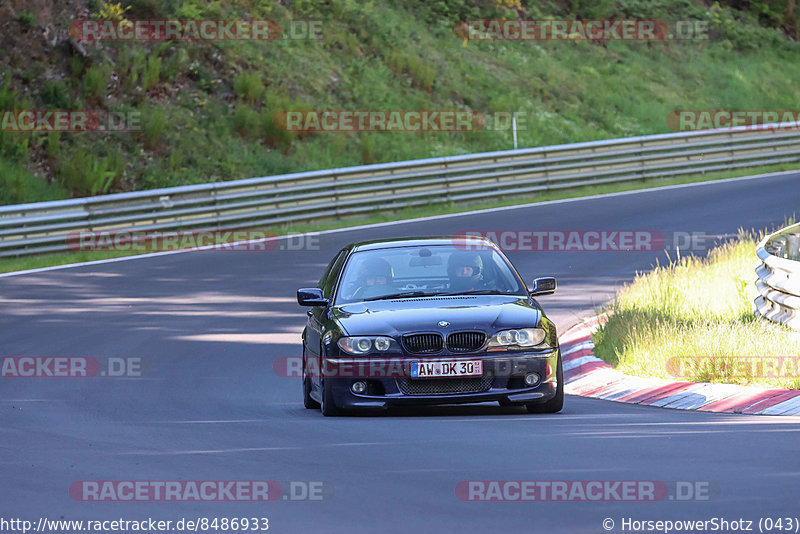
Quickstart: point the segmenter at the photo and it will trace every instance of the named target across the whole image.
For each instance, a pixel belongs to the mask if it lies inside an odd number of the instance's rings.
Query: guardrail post
[[[155,208],[153,211],[154,218],[153,219],[153,224],[157,224],[160,209],[167,209],[172,207],[173,205],[171,200],[170,195],[163,195],[159,198],[159,202],[162,208]]]
[[[729,155],[730,159],[728,163],[729,170],[733,166],[735,161],[734,136],[734,132],[728,132],[728,141],[727,145],[729,148]]]
[[[545,149],[541,154],[544,173],[544,183],[545,191],[547,191],[551,188],[549,186],[550,182],[549,169],[549,164],[547,160],[547,152]]]
[[[337,219],[341,219],[339,211],[339,202],[338,179],[338,175],[333,173],[332,178],[332,186],[334,209],[334,217]]]
[[[89,232],[93,231],[92,218],[92,212],[91,205],[87,203],[83,203],[83,207],[86,214],[86,221],[87,227]]]
[[[211,190],[211,194],[213,198],[214,211],[216,220],[215,222],[215,226],[217,230],[221,230],[222,228],[220,223],[220,219],[221,215],[220,211],[218,195],[216,190]]]
[[[450,185],[449,174],[448,163],[445,161],[443,164],[443,173],[442,177],[444,181],[445,189],[445,199],[448,204],[451,198]]]
[[[639,144],[640,151],[636,154],[640,159],[639,171],[640,175],[640,179],[644,180],[644,176],[646,167],[646,160],[644,157],[644,151],[645,145],[642,139]]]

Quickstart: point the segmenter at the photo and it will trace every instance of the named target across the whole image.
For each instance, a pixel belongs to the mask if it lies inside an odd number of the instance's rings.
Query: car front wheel
[[[311,389],[311,382],[310,378],[307,374],[307,367],[305,351],[305,347],[303,347],[302,366],[302,381],[303,399],[304,407],[307,409],[320,409],[320,404],[310,396]]]
[[[322,382],[322,396],[321,411],[324,416],[336,416],[341,415],[341,411],[337,406],[334,399],[332,388],[332,383],[323,379]]]

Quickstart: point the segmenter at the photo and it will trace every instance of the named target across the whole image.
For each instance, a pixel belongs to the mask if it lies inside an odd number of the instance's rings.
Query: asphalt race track
[[[568,397],[562,414],[530,415],[521,409],[482,405],[400,410],[368,417],[328,418],[302,407],[299,380],[276,375],[271,363],[280,356],[297,356],[305,313],[294,301],[297,287],[314,285],[331,256],[346,242],[407,235],[437,235],[479,230],[632,230],[661,232],[670,248],[678,231],[720,239],[740,229],[775,227],[800,210],[800,173],[745,179],[475,213],[320,234],[317,241],[294,241],[301,250],[289,250],[285,240],[272,252],[206,251],[163,255],[0,278],[0,356],[76,356],[141,358],[141,378],[0,378],[0,516],[28,519],[103,519],[269,517],[270,532],[402,532],[415,533],[496,532],[604,532],[602,520],[612,518],[618,533],[624,517],[638,520],[741,519],[756,521],[763,517],[800,516],[797,495],[800,484],[800,418],[729,415],[679,411]],[[665,257],[663,251],[508,252],[509,257],[528,281],[539,275],[557,275],[560,291],[540,301],[562,330],[609,299],[617,286]],[[79,502],[69,495],[70,484],[83,480],[270,480],[323,482],[322,500],[255,502]],[[658,502],[464,502],[455,495],[458,482],[470,480],[583,480],[693,482],[709,489],[709,500],[683,500],[676,493]]]

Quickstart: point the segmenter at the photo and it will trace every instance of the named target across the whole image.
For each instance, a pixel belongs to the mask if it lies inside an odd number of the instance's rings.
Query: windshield
[[[451,245],[406,247],[357,252],[352,255],[346,265],[336,297],[336,305],[358,301],[446,294],[525,294],[526,289],[504,257],[495,250],[467,251]]]

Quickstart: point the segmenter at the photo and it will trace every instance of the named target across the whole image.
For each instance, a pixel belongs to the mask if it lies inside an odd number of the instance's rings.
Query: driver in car
[[[482,274],[482,260],[480,254],[462,251],[452,253],[448,260],[448,274],[450,281],[450,291],[467,291],[483,289],[486,285]]]
[[[360,267],[359,272],[358,279],[360,283],[359,287],[354,291],[353,296],[360,298],[367,298],[379,296],[387,294],[391,291],[391,286],[393,279],[393,268],[389,262],[381,258],[367,258]]]

